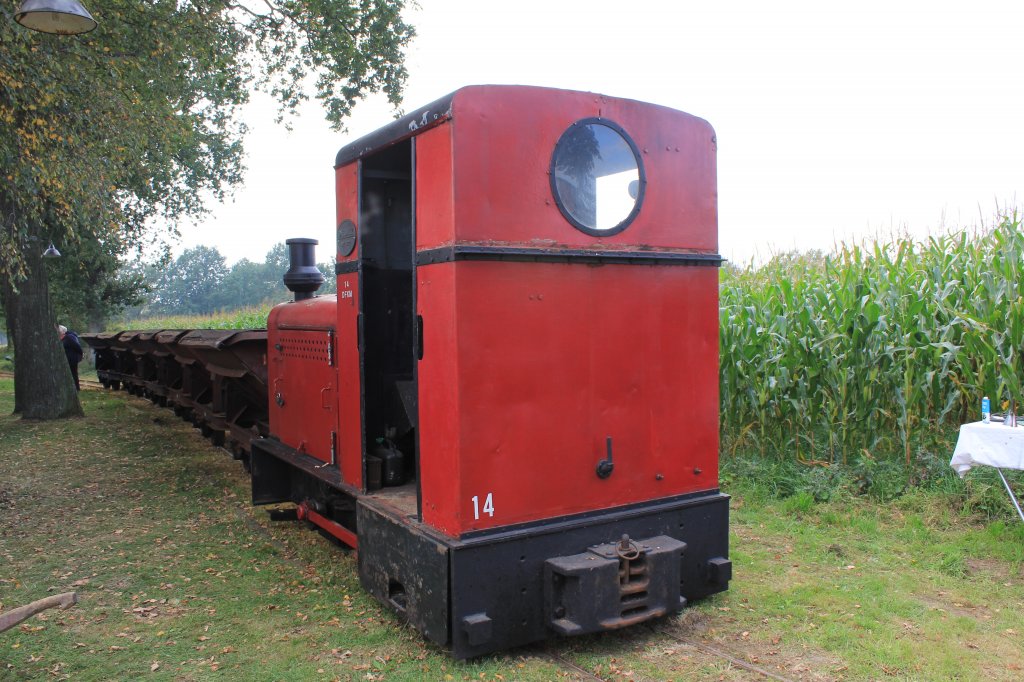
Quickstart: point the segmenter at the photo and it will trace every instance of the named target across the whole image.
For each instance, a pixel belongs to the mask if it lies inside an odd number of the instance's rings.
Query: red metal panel
[[[450,244],[454,241],[453,191],[451,134],[452,130],[450,122],[431,129],[416,138],[416,248],[420,250]]]
[[[338,402],[340,431],[338,436],[339,458],[339,467],[344,481],[357,488],[363,487],[362,397],[361,380],[361,359],[359,350],[358,321],[360,310],[360,280],[357,272],[349,272],[337,276],[337,363],[339,375]],[[357,236],[359,221],[358,186],[358,162],[336,169],[337,222],[349,220],[355,225]],[[338,257],[338,264],[349,263],[353,264],[358,260],[359,248],[358,242],[348,258]]]
[[[587,93],[528,87],[476,86],[457,91],[453,105],[455,226],[457,241],[588,248],[621,248],[637,246],[715,253],[717,248],[716,144],[712,127],[702,119],[664,107]],[[623,127],[639,147],[648,178],[646,199],[635,222],[622,233],[605,237],[590,236],[572,227],[562,216],[550,191],[549,166],[556,142],[571,123],[587,117],[603,117]]]
[[[446,473],[460,482],[453,489],[455,520],[445,519],[444,530],[460,532],[555,517],[709,489],[717,486],[718,422],[718,342],[717,269],[705,267],[602,266],[501,262],[461,262],[443,267],[456,269],[457,342],[446,349],[458,356],[447,364],[458,378],[458,463]],[[613,437],[614,473],[604,481],[594,471],[605,454],[605,437]]]
[[[357,488],[363,487],[363,449],[362,434],[361,361],[358,343],[359,281],[357,272],[338,275],[337,340],[337,358],[339,377],[339,466],[344,481]]]
[[[336,220],[335,225],[336,229],[344,220],[349,220],[358,228],[359,220],[358,205],[358,164],[355,163],[335,169],[336,198]],[[358,237],[358,229],[355,232],[357,240],[355,246],[347,257],[343,257],[338,251],[339,244],[336,243],[336,259],[338,263],[357,260],[359,252]]]
[[[459,261],[418,268],[418,312],[424,317],[424,357],[420,364],[420,473],[424,521],[450,535],[663,498],[717,487],[718,421],[718,344],[717,269],[712,267]],[[543,248],[715,253],[717,249],[717,205],[714,130],[702,119],[661,107],[591,94],[524,87],[479,86],[455,93],[452,121],[417,138],[417,250],[456,243]],[[573,121],[596,116],[621,125],[639,148],[647,179],[646,199],[634,223],[620,233],[597,238],[574,228],[561,214],[550,192],[549,166],[556,142]],[[595,475],[610,435],[616,468],[607,480]]]
[[[461,498],[459,433],[460,423],[458,384],[459,369],[458,365],[455,306],[455,263],[448,263],[417,268],[417,292],[419,313],[423,316],[423,357],[418,366],[419,408],[419,472],[423,519],[426,523],[451,535],[458,535],[460,528],[458,502]]]
[[[334,351],[334,319],[337,306],[334,296],[325,296],[275,306],[268,319],[268,384],[270,432],[285,444],[328,463],[332,458],[332,446],[338,430],[337,372],[333,363]]]

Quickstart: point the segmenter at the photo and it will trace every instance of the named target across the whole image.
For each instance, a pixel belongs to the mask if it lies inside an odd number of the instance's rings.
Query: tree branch
[[[77,603],[79,598],[76,592],[68,592],[34,601],[29,604],[9,611],[0,615],[0,634],[25,620],[45,610],[57,607],[65,609]]]

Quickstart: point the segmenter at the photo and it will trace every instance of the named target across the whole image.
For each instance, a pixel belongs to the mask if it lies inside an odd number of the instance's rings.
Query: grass
[[[729,592],[696,605],[677,617],[618,633],[552,642],[470,662],[454,662],[370,598],[358,585],[355,556],[296,523],[274,523],[248,503],[248,480],[239,465],[169,413],[124,393],[82,392],[87,418],[34,424],[9,416],[14,393],[10,379],[0,379],[0,609],[12,608],[53,593],[77,589],[82,602],[67,611],[48,611],[0,635],[0,679],[153,680],[523,680],[588,679],[562,661],[608,680],[748,680],[758,675],[710,652],[714,649],[788,679],[1017,680],[1024,668],[1020,637],[1024,630],[1024,524],[1002,519],[983,523],[943,487],[913,489],[888,502],[838,486],[824,502],[797,483],[774,495],[749,475],[726,471],[728,490],[734,494],[731,534],[734,581]]]

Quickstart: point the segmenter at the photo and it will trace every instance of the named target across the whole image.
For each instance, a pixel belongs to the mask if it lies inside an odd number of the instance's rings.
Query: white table
[[[961,425],[959,436],[950,464],[962,478],[973,466],[982,465],[995,467],[1020,517],[1024,522],[1024,512],[1000,469],[1006,468],[1024,470],[1024,426],[1010,427],[1000,422],[985,423],[976,422]]]

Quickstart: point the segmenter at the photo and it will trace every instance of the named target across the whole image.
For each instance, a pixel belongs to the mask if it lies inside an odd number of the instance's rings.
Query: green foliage
[[[972,235],[965,231],[916,243],[904,237],[891,244],[875,243],[864,248],[843,246],[836,254],[782,255],[761,268],[723,268],[721,280],[721,405],[723,439],[727,449],[753,442],[761,453],[788,452],[801,461],[852,462],[864,451],[883,458],[898,451],[909,468],[915,444],[923,436],[966,421],[975,414],[982,395],[991,396],[995,412],[1003,400],[1022,399],[1024,320],[1024,235],[1015,213],[984,234]]]
[[[69,243],[62,251],[62,256],[47,263],[51,299],[58,321],[72,330],[101,329],[105,320],[128,307],[140,305],[149,290],[141,264],[121,262],[116,242],[80,241]]]
[[[400,19],[404,0],[370,0],[359,4],[332,0],[266,1],[254,9],[244,3],[108,0],[92,9],[100,26],[82,37],[51,36],[23,29],[13,21],[14,2],[0,6],[0,149],[2,225],[0,236],[0,273],[13,280],[24,274],[20,252],[53,239],[61,245],[92,239],[133,243],[140,239],[156,216],[166,221],[202,212],[205,197],[221,198],[243,175],[242,138],[247,129],[238,116],[254,85],[274,93],[284,114],[306,99],[307,78],[315,78],[316,97],[325,105],[327,118],[339,128],[357,100],[382,89],[397,106],[406,76],[402,54],[414,31]]]
[[[868,494],[880,501],[890,501],[900,496],[906,490],[909,478],[907,469],[898,461],[889,460],[878,460],[869,455],[865,454],[858,458],[852,469],[855,484],[859,493]]]
[[[200,245],[186,250],[171,264],[165,269],[159,271],[159,277],[154,285],[155,302],[158,310],[174,311],[184,314],[192,314],[209,312],[217,308],[221,294],[221,286],[227,271],[225,260],[217,249]]]
[[[960,548],[952,547],[942,553],[937,562],[937,568],[942,572],[954,578],[962,578],[966,576],[968,572],[966,560],[963,552]]]
[[[147,270],[147,287],[151,294],[146,302],[131,313],[129,317],[213,315],[216,311],[230,311],[264,306],[289,300],[292,295],[283,284],[283,276],[290,265],[286,246],[283,242],[273,246],[261,264],[243,258],[228,269],[217,247],[198,246],[187,250],[164,267],[152,267]],[[322,295],[335,292],[336,282],[333,265],[321,262],[317,266],[326,279],[317,293]]]
[[[811,505],[862,499],[915,511],[926,505],[925,511],[930,517],[943,512],[988,522],[1018,522],[1016,513],[996,472],[984,466],[973,471],[962,481],[948,464],[954,443],[948,441],[939,454],[926,450],[918,450],[909,468],[899,458],[879,459],[863,454],[850,464],[836,463],[810,466],[791,459],[761,456],[752,450],[721,461],[720,480],[723,489],[758,503],[781,501],[785,510],[794,513],[806,513]],[[1024,473],[1006,472],[1007,479],[1019,498],[1024,497]]]
[[[304,89],[311,80],[328,118],[337,128],[358,98],[382,90],[397,104],[406,75],[402,58],[413,31],[400,19],[405,0],[267,0],[258,4],[197,0],[107,0],[90,8],[100,23],[96,31],[77,37],[47,35],[28,30],[13,22],[15,1],[0,2],[0,227],[0,296],[17,348],[33,350],[17,364],[18,411],[39,418],[54,418],[79,411],[69,382],[46,383],[47,371],[57,363],[58,346],[42,341],[52,334],[55,318],[49,303],[48,272],[39,255],[51,239],[63,251],[79,253],[81,271],[63,265],[69,278],[60,294],[70,300],[81,287],[95,287],[96,298],[119,291],[100,311],[80,311],[86,317],[127,303],[139,280],[120,280],[109,267],[109,259],[122,259],[149,239],[157,225],[172,233],[179,219],[204,213],[209,199],[220,200],[242,179],[244,125],[239,115],[254,85],[274,94],[284,115],[306,97]]]
[[[792,514],[801,514],[811,512],[816,501],[813,495],[805,491],[799,491],[784,500],[782,506],[783,511]]]

